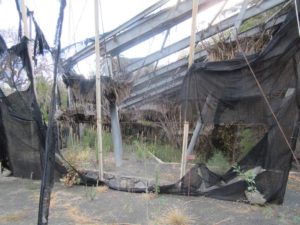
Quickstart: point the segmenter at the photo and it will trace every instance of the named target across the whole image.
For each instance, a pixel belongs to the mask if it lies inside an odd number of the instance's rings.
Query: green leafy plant
[[[255,181],[256,175],[253,170],[249,170],[245,172],[242,171],[239,165],[235,165],[234,167],[233,165],[233,171],[237,173],[242,179],[246,181],[247,185],[247,191],[249,192],[253,192],[257,191],[257,189],[255,185],[256,184]]]
[[[85,194],[86,198],[90,200],[91,201],[93,201],[95,199],[96,195],[96,188],[97,187],[93,186],[88,187],[90,186],[85,186]]]
[[[293,223],[298,225],[299,223],[300,225],[300,216],[294,216],[293,219]]]

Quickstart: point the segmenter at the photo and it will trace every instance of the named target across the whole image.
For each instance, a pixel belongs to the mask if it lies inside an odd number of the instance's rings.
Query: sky
[[[94,0],[67,0],[67,4],[65,11],[63,30],[61,39],[62,47],[67,46],[71,44],[94,36]],[[159,0],[100,0],[101,5],[100,26],[100,33],[110,31],[133,17],[145,9],[157,2]],[[29,9],[34,11],[34,15],[50,45],[53,46],[54,38],[59,7],[59,0],[24,0],[26,5]],[[14,0],[0,0],[0,29],[12,29],[17,30],[18,26],[18,16]],[[130,58],[143,57],[160,49],[164,38],[164,33],[161,33],[131,49],[129,49],[121,54]],[[187,20],[171,29],[170,34],[165,45],[167,46],[190,35],[191,20]],[[222,4],[221,2],[205,12],[199,13],[198,17],[197,26],[198,30],[204,29],[218,11]],[[93,63],[93,58],[78,64],[82,67],[86,67],[84,72],[88,73],[88,69]],[[228,8],[237,3],[243,0],[229,0],[225,8]],[[177,0],[171,0],[166,7],[176,4]],[[172,57],[165,60],[173,61]],[[173,58],[179,57],[174,55]]]
[[[94,0],[67,0],[67,4],[65,11],[63,30],[61,41],[63,46],[82,40],[88,37],[94,36]],[[104,31],[108,31],[114,28],[133,17],[141,11],[158,1],[156,0],[101,0],[102,12],[101,19],[102,17],[104,26]],[[59,7],[59,0],[25,0],[25,3],[29,9],[34,11],[34,15],[45,35],[49,43],[53,43],[55,32],[55,28],[57,20]],[[0,24],[0,28],[9,28],[18,29],[18,16],[14,0],[0,0]],[[103,31],[103,27],[100,27],[100,32]]]

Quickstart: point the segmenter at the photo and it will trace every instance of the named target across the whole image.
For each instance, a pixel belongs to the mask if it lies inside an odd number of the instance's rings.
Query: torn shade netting
[[[255,171],[255,186],[266,202],[282,203],[283,201],[292,160],[292,154],[262,96],[245,60],[241,58],[233,60],[218,62],[197,63],[190,70],[184,79],[182,101],[186,108],[186,115],[189,121],[195,121],[200,115],[204,125],[213,124],[265,124],[268,131],[255,147],[238,163],[241,171],[245,172],[250,170]],[[299,117],[299,99],[298,86],[300,71],[299,65],[300,59],[300,45],[296,17],[288,18],[277,32],[266,48],[258,55],[249,57],[250,63],[280,123],[287,138],[295,137],[296,128]],[[193,168],[176,184],[160,187],[161,193],[177,193],[193,195],[202,195],[227,200],[247,200],[245,193],[249,185],[246,180],[241,178],[233,167],[223,175],[218,175],[208,170],[204,165],[200,164]]]
[[[37,104],[33,89],[31,67],[29,66],[29,62],[27,46],[27,39],[22,39],[20,43],[7,50],[4,40],[1,37],[2,41],[0,60],[1,58],[2,70],[0,71],[1,79],[10,76],[18,70],[30,81],[30,85],[26,91],[19,91],[17,86],[13,87],[17,90],[15,92],[7,96],[1,90],[0,105],[0,160],[3,166],[8,168],[12,171],[14,176],[26,178],[37,179],[41,178],[42,162],[44,150],[45,138],[45,127],[42,122],[41,113]],[[18,66],[12,72],[10,65]]]
[[[248,201],[255,203],[258,198],[260,203],[270,202],[281,204],[283,201],[292,160],[292,154],[266,104],[244,59],[240,59],[218,62],[197,63],[189,71],[185,78],[182,89],[182,103],[186,106],[187,120],[196,121],[200,115],[204,125],[219,124],[264,124],[267,128],[267,132],[264,136],[249,152],[242,160],[238,162],[239,172],[232,168],[223,175],[219,175],[211,171],[203,164],[197,164],[186,173],[184,177],[174,184],[158,186],[160,193],[213,197],[219,199],[237,201]],[[298,85],[299,77],[300,46],[296,18],[291,16],[287,20],[276,33],[266,48],[258,55],[253,55],[248,58],[253,69],[281,125],[286,136],[290,140],[292,149],[295,145],[295,141],[298,135],[299,103]],[[149,186],[146,181],[121,177],[105,177],[105,182],[110,188],[122,191],[137,192],[154,191],[158,189],[153,185]],[[245,178],[240,177],[241,173],[247,174],[248,170],[255,174],[254,183],[258,197],[252,201],[246,195],[249,185]],[[85,182],[91,185],[96,184],[97,174],[88,171],[85,175]]]
[[[24,92],[15,92],[7,97],[3,96],[1,99],[0,107],[1,117],[0,127],[1,131],[1,153],[4,157],[0,160],[6,163],[8,168],[13,172],[14,176],[35,179],[41,179],[41,157],[44,148],[43,141],[40,134],[41,132],[38,125],[35,120],[31,108],[31,94],[29,90]]]
[[[270,112],[267,107],[244,59],[243,58],[227,61],[203,63],[197,63],[189,71],[184,81],[182,100],[186,107],[188,121],[196,121],[200,114],[204,124],[222,124],[257,123],[267,125],[268,131],[255,147],[238,164],[242,171],[255,170],[257,175],[255,179],[255,186],[267,202],[282,203],[283,201],[292,159],[291,152],[284,140]],[[261,54],[248,57],[251,65],[287,137],[297,137],[296,133],[298,121],[299,105],[298,82],[300,57],[298,31],[295,17],[287,19]],[[9,165],[12,169],[15,176],[40,178],[45,140],[45,131],[34,95],[32,85],[27,92],[17,92],[9,97],[1,96],[1,143],[0,160],[8,160]],[[177,183],[158,187],[161,193],[167,193],[206,196],[228,200],[246,200],[245,192],[248,185],[246,181],[239,178],[238,174],[231,169],[222,176],[209,171],[205,165],[199,164],[194,167]],[[114,177],[105,177],[105,181],[99,182],[107,184],[110,188],[124,191],[139,192],[152,191],[156,188],[140,180],[128,179],[124,188],[122,179]],[[97,177],[87,174],[80,174],[83,183],[90,185],[97,184]],[[23,57],[23,64],[27,69],[28,57]],[[16,104],[21,98],[26,104]],[[0,54],[7,51],[2,48]],[[22,58],[20,51],[18,55]]]

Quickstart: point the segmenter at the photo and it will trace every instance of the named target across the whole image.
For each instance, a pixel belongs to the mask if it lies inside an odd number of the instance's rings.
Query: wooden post
[[[187,155],[188,136],[189,128],[189,122],[187,121],[184,122],[183,137],[182,152],[181,165],[181,169],[180,178],[182,178],[185,174],[186,169]]]
[[[25,3],[25,0],[21,0],[21,9],[22,13],[23,27],[24,35],[28,38],[29,38],[28,29],[27,19],[27,15]]]
[[[30,39],[30,38],[28,30],[27,16],[27,12],[25,2],[25,0],[21,0],[21,9],[22,13],[23,27],[24,35],[29,41]],[[32,71],[33,79],[33,84],[32,84],[34,88],[34,93],[36,97],[37,95],[35,81],[34,70],[32,56],[32,51],[30,43],[28,41],[27,47],[29,58],[30,63]]]
[[[192,15],[192,24],[191,28],[190,45],[189,52],[188,67],[190,68],[194,61],[195,44],[196,26],[197,21],[198,5],[198,0],[193,0]],[[189,123],[187,120],[186,115],[184,115],[184,120],[183,137],[181,166],[180,178],[181,178],[185,175],[186,169],[187,154],[188,140],[189,127]]]
[[[198,0],[193,0],[192,15],[192,23],[191,30],[190,43],[189,54],[188,67],[190,68],[194,61],[195,46],[196,28],[197,22],[198,4]]]
[[[98,163],[98,175],[100,180],[103,180],[103,160],[102,139],[102,126],[101,105],[101,85],[100,64],[100,53],[99,32],[99,10],[98,0],[94,0],[95,20],[95,43],[96,63],[96,100],[97,120],[97,143]]]

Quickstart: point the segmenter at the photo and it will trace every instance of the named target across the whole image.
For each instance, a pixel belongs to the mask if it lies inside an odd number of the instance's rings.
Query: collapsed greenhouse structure
[[[100,37],[101,49],[112,58],[116,58],[117,66],[112,66],[110,76],[101,76],[104,120],[109,122],[113,134],[115,155],[118,166],[122,166],[122,140],[118,112],[125,121],[138,111],[144,117],[148,111],[161,113],[164,104],[169,103],[181,105],[180,115],[191,123],[195,130],[189,137],[190,140],[201,135],[205,127],[210,126],[212,130],[217,126],[240,124],[256,124],[264,126],[265,131],[261,138],[247,154],[225,173],[221,175],[211,171],[202,162],[191,166],[190,170],[175,183],[159,185],[159,193],[165,193],[213,197],[218,199],[250,201],[244,192],[252,186],[258,192],[262,203],[271,202],[279,204],[283,202],[289,173],[294,159],[297,163],[297,156],[294,152],[299,130],[299,100],[300,52],[299,27],[293,2],[283,0],[266,0],[241,7],[240,12],[196,33],[196,42],[209,41],[212,36],[236,26],[236,21],[241,22],[254,17],[268,10],[278,7],[263,23],[216,43],[208,42],[209,48],[201,48],[195,55],[195,62],[191,68],[187,69],[187,59],[183,58],[165,66],[151,70],[142,70],[145,74],[134,76],[137,70],[144,68],[169,55],[189,46],[188,38],[168,46],[141,59],[121,65],[119,56],[121,52],[163,31],[167,30],[191,16],[191,0],[180,1],[175,7],[157,10],[168,1],[160,1],[137,16],[114,30]],[[106,174],[103,180],[99,180],[97,171],[81,171],[65,160],[59,149],[59,124],[96,124],[96,94],[95,79],[87,79],[77,74],[73,68],[75,64],[94,53],[94,40],[86,41],[82,49],[69,58],[60,60],[60,71],[72,102],[68,109],[56,111],[52,125],[48,123],[48,129],[53,129],[49,166],[45,170],[47,126],[43,123],[41,113],[35,96],[33,75],[27,47],[28,41],[25,37],[20,43],[8,49],[3,38],[0,35],[1,78],[20,72],[25,73],[31,83],[25,92],[16,90],[13,94],[6,95],[1,91],[0,113],[1,145],[0,158],[2,165],[12,171],[14,176],[41,180],[43,171],[48,170],[47,176],[54,177],[54,169],[58,178],[73,170],[77,173],[81,183],[91,185],[104,184],[113,189],[132,192],[142,192],[155,191],[158,184],[152,184],[145,180],[136,178],[115,176]],[[49,49],[41,30],[35,21],[36,38],[35,43],[36,53],[41,53]],[[227,59],[226,53],[219,60],[215,60],[219,43],[233,51],[233,55]],[[199,12],[203,10],[221,1],[213,1],[201,0],[199,4]],[[264,42],[258,50],[244,47],[247,42],[254,44]],[[250,171],[255,174],[252,183],[241,177]],[[51,189],[53,178],[44,183]],[[192,153],[194,145],[188,147],[188,154]],[[178,123],[183,124],[183,119],[178,117]],[[214,58],[208,61],[209,56]]]

